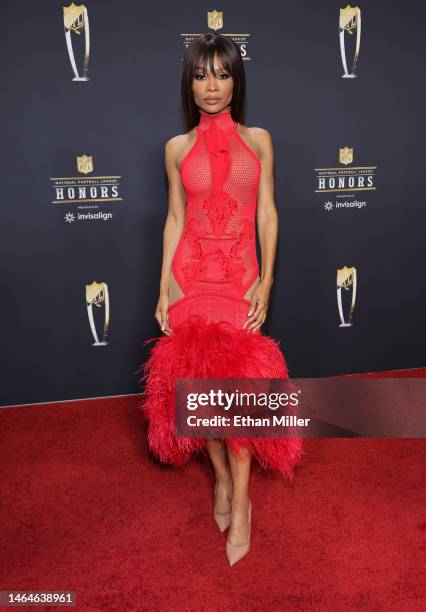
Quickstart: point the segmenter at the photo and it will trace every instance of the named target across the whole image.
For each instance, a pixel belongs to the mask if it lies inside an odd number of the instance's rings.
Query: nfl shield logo
[[[78,30],[85,27],[84,18],[84,13],[85,5],[76,5],[73,3],[68,6],[63,8],[64,25],[66,29],[70,29],[75,31],[79,33]]]
[[[344,147],[339,149],[339,162],[346,165],[353,162],[353,148]]]
[[[212,11],[208,11],[207,16],[208,14],[208,26],[210,29],[217,30],[222,28],[223,26],[223,11],[219,12],[219,11],[214,10]]]
[[[87,156],[83,154],[82,156],[77,156],[77,168],[79,172],[86,174],[93,171],[93,161],[92,156]]]

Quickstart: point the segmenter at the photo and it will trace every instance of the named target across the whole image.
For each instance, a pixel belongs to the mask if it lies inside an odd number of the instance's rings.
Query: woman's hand
[[[266,318],[266,314],[268,309],[269,299],[272,283],[264,278],[252,293],[251,302],[248,318],[242,327],[254,332],[257,331],[264,322]]]
[[[169,303],[169,296],[165,293],[160,293],[160,296],[157,305],[155,313],[155,318],[164,334],[170,336],[172,332],[169,326],[169,319],[168,315]]]

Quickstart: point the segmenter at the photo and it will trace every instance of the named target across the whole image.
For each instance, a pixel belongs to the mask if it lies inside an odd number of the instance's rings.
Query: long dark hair
[[[182,107],[188,132],[199,123],[200,116],[198,108],[193,99],[192,84],[198,63],[206,73],[210,66],[211,73],[215,76],[213,63],[216,52],[221,65],[232,75],[234,84],[231,105],[231,115],[234,121],[244,124],[245,90],[245,73],[240,51],[237,45],[229,38],[217,33],[209,33],[200,35],[193,39],[186,49],[182,64],[181,93]]]

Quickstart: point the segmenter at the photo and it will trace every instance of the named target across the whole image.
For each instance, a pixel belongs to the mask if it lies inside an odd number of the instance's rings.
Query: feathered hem
[[[270,336],[236,327],[227,321],[207,322],[199,315],[193,315],[175,328],[170,336],[164,335],[146,340],[145,344],[156,341],[148,359],[137,371],[143,373],[139,383],[146,385],[139,406],[148,421],[148,443],[151,451],[161,462],[176,465],[185,465],[195,452],[206,450],[206,438],[177,438],[175,434],[175,382],[177,378],[288,378],[288,370],[278,342]],[[278,470],[285,478],[292,479],[294,468],[303,454],[302,438],[227,438],[226,442],[233,452],[240,458],[242,446],[248,448],[261,467],[267,470]]]

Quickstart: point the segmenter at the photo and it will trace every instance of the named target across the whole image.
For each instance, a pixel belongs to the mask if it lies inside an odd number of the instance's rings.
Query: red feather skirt
[[[148,421],[148,442],[150,450],[161,462],[177,465],[184,465],[196,451],[206,452],[206,439],[192,438],[177,438],[175,434],[175,383],[177,378],[288,378],[288,369],[278,341],[258,331],[254,333],[241,327],[247,317],[249,301],[235,297],[211,293],[181,297],[169,307],[169,324],[173,334],[146,339],[144,345],[156,341],[146,362],[139,367],[136,373],[143,373],[140,382],[143,387],[142,400],[138,405]],[[293,479],[293,470],[303,454],[301,438],[225,438],[226,442],[238,458],[242,446],[249,449],[260,466],[267,470],[277,470],[287,479]]]

